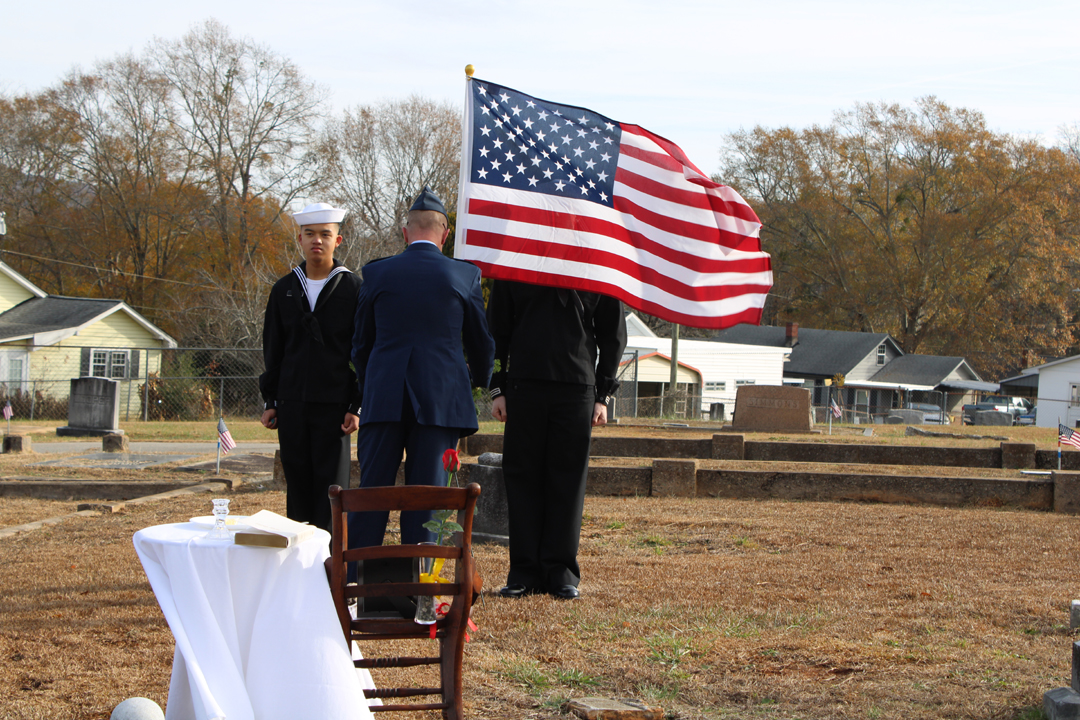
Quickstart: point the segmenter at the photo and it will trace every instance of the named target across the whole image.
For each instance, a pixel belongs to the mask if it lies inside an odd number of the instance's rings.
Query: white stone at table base
[[[164,720],[164,714],[160,707],[152,700],[140,697],[133,697],[125,700],[115,707],[109,720]]]

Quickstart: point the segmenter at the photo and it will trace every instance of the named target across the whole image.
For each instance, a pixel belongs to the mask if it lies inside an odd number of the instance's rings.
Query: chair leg
[[[441,685],[443,692],[443,701],[449,705],[443,712],[443,720],[465,720],[464,716],[462,692],[462,663],[464,643],[464,627],[458,626],[455,633],[448,631],[440,641],[440,661]]]

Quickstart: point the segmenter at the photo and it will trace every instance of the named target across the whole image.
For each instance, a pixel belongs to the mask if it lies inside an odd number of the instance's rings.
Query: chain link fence
[[[256,418],[263,412],[257,377],[264,371],[261,349],[163,348],[89,348],[54,346],[31,346],[19,350],[7,349],[0,353],[0,404],[11,402],[13,417],[34,420],[66,420],[71,379],[82,377],[106,377],[118,383],[120,421],[204,420],[218,416]]]
[[[66,420],[71,379],[81,377],[107,377],[118,382],[120,421],[190,421],[224,417],[257,419],[263,412],[257,377],[265,370],[261,349],[225,348],[96,348],[32,346],[24,348],[0,350],[0,406],[10,401],[13,417],[21,419]],[[925,424],[960,424],[963,404],[974,401],[970,392],[910,391],[818,386],[811,389],[812,413],[817,424],[829,423],[834,398],[841,414],[833,422],[856,424],[881,424],[894,410],[902,408],[921,412]],[[625,354],[617,374],[620,384],[610,410],[610,417],[640,417],[675,420],[729,420],[735,410],[734,394],[701,393],[701,385],[678,384],[676,392],[641,392],[646,389],[655,390],[657,383],[636,382],[639,356],[637,351]],[[491,402],[486,392],[474,393],[479,420],[490,420]]]
[[[225,348],[93,348],[37,346],[14,352],[0,351],[0,406],[10,401],[15,419],[63,421],[67,419],[71,379],[82,377],[105,377],[118,382],[119,421],[190,421],[212,419],[220,415],[229,418],[258,419],[264,410],[258,380],[265,368],[261,349]],[[474,393],[480,421],[491,419],[491,401],[486,391]]]
[[[811,389],[811,410],[816,424],[827,424],[831,416],[834,423],[865,424],[883,424],[890,415],[901,409],[921,413],[921,424],[961,424],[963,404],[975,401],[971,392],[947,392],[935,390],[902,390],[890,388],[831,388],[820,385]],[[736,410],[735,393],[702,393],[697,385],[678,384],[675,392],[670,394],[665,386],[662,393],[641,393],[644,388],[654,388],[656,383],[636,383],[638,352],[632,352],[624,356],[619,373],[620,384],[610,414],[614,417],[640,417],[677,421],[690,420],[729,421]],[[836,414],[831,404],[834,399],[836,404]]]

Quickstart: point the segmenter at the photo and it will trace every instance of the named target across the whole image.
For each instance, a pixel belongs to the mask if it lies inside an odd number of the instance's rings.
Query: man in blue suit
[[[440,485],[446,483],[442,460],[444,451],[457,446],[459,438],[477,432],[478,422],[471,387],[487,387],[492,372],[494,344],[487,325],[480,282],[480,270],[470,263],[447,258],[441,251],[449,232],[448,216],[440,199],[426,187],[410,209],[403,233],[408,246],[403,253],[367,263],[358,300],[352,356],[362,397],[357,445],[362,487],[393,486],[404,449],[406,485]],[[349,547],[381,546],[388,513],[357,513],[349,518]],[[402,543],[432,542],[435,535],[421,526],[430,519],[430,512],[403,512],[401,538]]]

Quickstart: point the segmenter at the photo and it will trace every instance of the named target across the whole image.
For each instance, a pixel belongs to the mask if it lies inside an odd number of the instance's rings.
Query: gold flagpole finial
[[[475,69],[472,64],[465,65],[465,73],[468,78],[470,78],[473,76]]]

